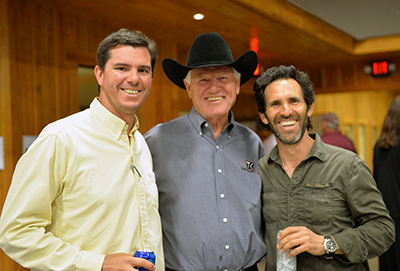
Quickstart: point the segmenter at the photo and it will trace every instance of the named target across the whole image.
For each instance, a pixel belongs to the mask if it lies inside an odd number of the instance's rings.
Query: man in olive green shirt
[[[310,120],[315,100],[313,86],[306,74],[293,67],[280,66],[269,69],[257,79],[254,88],[260,119],[264,127],[271,130],[276,135],[277,145],[268,156],[261,158],[259,164],[261,177],[263,182],[263,212],[266,228],[266,241],[268,250],[266,271],[276,271],[277,253],[283,253],[289,250],[289,257],[297,256],[297,271],[333,270],[369,270],[367,259],[378,256],[388,249],[394,241],[394,224],[387,210],[368,167],[360,157],[349,151],[323,143],[319,135],[307,133],[313,128]]]

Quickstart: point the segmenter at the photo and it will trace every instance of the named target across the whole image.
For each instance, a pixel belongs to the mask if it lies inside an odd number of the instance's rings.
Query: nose
[[[128,73],[127,78],[128,83],[135,85],[137,85],[139,81],[138,71],[134,69],[133,69]]]
[[[214,91],[218,91],[220,85],[219,81],[215,78],[214,77],[211,81],[210,89],[212,89]]]
[[[290,104],[285,103],[284,105],[283,103],[281,110],[281,114],[286,117],[290,116],[292,114],[292,110],[290,106],[288,105]]]

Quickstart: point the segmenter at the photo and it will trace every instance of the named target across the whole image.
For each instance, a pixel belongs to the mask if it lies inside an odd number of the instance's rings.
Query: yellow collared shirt
[[[158,211],[158,193],[153,172],[151,155],[146,143],[138,130],[138,121],[128,135],[128,124],[106,110],[96,98],[88,109],[48,125],[18,162],[3,210],[0,222],[0,246],[7,255],[26,268],[52,270],[101,270],[105,255],[121,252],[131,254],[140,249],[149,249],[156,253],[156,270],[164,270],[164,260],[160,219]]]

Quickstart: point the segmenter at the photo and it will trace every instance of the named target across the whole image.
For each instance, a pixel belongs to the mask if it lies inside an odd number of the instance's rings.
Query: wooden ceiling
[[[250,48],[250,42],[252,38],[259,38],[259,61],[261,66],[266,67],[283,64],[287,65],[292,64],[302,68],[356,61],[367,63],[373,61],[399,59],[400,55],[400,36],[372,39],[360,42],[283,0],[214,0],[210,1],[198,0],[151,0],[147,1],[127,0],[81,0],[77,1],[59,0],[54,0],[54,4],[66,11],[80,9],[84,17],[90,17],[100,22],[104,20],[118,27],[124,27],[141,30],[156,41],[165,38],[176,40],[184,48],[189,48],[197,34],[205,32],[218,32],[229,45],[235,58]],[[199,12],[205,14],[205,19],[201,21],[194,21],[192,15]]]

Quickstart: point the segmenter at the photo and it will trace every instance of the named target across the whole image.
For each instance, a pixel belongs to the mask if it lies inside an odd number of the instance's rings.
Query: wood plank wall
[[[99,42],[110,33],[120,28],[117,20],[108,20],[97,14],[89,16],[82,10],[71,11],[59,8],[54,1],[36,0],[0,0],[0,136],[4,138],[5,169],[0,171],[0,208],[2,207],[11,179],[14,167],[22,153],[22,135],[37,135],[48,123],[79,111],[78,75],[77,70],[79,65],[94,66],[96,50]],[[365,63],[348,63],[329,67],[302,67],[308,70],[319,94],[339,91],[344,93],[337,96],[329,94],[318,96],[315,113],[323,113],[328,109],[338,112],[344,126],[350,122],[356,126],[360,123],[372,124],[380,128],[384,115],[396,91],[400,89],[400,73],[395,73],[389,78],[374,80],[358,71]],[[122,26],[128,28],[141,30],[156,41],[160,49],[159,62],[156,66],[151,95],[138,113],[143,133],[158,123],[167,121],[178,116],[181,110],[190,110],[191,104],[185,91],[172,84],[163,73],[160,63],[165,57],[170,57],[182,63],[186,62],[187,48],[180,45],[173,33],[158,33],[152,26],[138,24]],[[257,113],[252,88],[255,78],[242,87],[242,91],[234,108],[235,118],[239,120],[254,119]],[[7,257],[4,253],[0,251],[0,270],[5,271],[25,270]],[[390,94],[379,90],[390,89]]]

